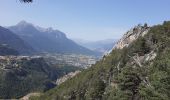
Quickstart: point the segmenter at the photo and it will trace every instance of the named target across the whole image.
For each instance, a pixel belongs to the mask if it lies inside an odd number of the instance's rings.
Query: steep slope
[[[19,53],[24,54],[29,54],[33,52],[34,52],[34,51],[31,46],[30,46],[18,36],[9,30],[0,26],[0,44],[3,45],[10,45],[8,46],[18,51]]]
[[[58,53],[67,53],[84,54],[93,55],[97,55],[97,53],[90,50],[77,44],[71,40],[67,38],[65,34],[64,33],[57,30],[53,30],[52,28],[45,29],[40,27],[36,27],[33,25],[24,21],[23,21],[14,26],[9,27],[9,29],[18,35],[24,40],[30,44],[34,49],[40,52]]]
[[[0,56],[13,55],[19,55],[18,51],[15,50],[7,45],[0,45]]]
[[[128,45],[122,47],[122,45],[118,48],[114,48],[110,54],[106,56],[104,56],[102,60],[98,62],[92,67],[88,69],[83,71],[71,79],[58,86],[58,87],[49,91],[45,93],[39,97],[32,97],[32,99],[45,100],[169,100],[170,98],[170,39],[170,21],[168,22],[164,22],[163,25],[158,25],[151,27],[149,31],[144,35],[139,36],[128,43]],[[139,33],[134,30],[132,32],[135,37]],[[125,40],[121,42],[126,42]]]

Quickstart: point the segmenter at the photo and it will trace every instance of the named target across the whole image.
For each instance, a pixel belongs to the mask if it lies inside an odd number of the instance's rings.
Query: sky
[[[74,39],[80,39],[84,40],[93,41],[108,39],[118,39],[128,30],[136,25],[141,24],[148,23],[148,25],[161,24],[165,20],[170,20],[170,0],[36,0],[32,3],[27,3],[25,4],[18,1],[20,0],[1,0],[0,5],[0,26],[9,26],[14,25],[23,20],[33,24],[47,28],[48,27],[52,27],[61,31],[65,33],[69,38]]]

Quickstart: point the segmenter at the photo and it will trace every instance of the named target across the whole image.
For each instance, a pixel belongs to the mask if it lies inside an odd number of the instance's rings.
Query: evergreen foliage
[[[44,60],[43,58],[30,58],[30,60],[24,58],[22,59],[10,60],[6,60],[6,63],[0,61],[0,99],[4,99],[19,98],[28,94],[28,93],[35,92],[43,92],[55,87],[56,85],[54,84],[56,80],[67,73],[77,70],[77,67],[69,66],[67,65],[60,67],[49,66]],[[3,65],[5,65],[6,68],[5,69]]]
[[[4,45],[1,45],[0,43],[0,56],[13,55],[19,55],[18,51],[15,50],[8,46]]]

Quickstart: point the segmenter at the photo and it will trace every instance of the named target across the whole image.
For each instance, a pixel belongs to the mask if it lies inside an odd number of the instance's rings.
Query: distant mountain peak
[[[31,23],[29,23],[24,20],[20,21],[18,24],[17,23],[14,27],[17,28],[17,30],[29,30],[27,29],[32,30],[37,31],[37,30],[33,24]],[[13,29],[13,25],[12,27]],[[25,32],[24,31],[24,33],[25,33]]]
[[[17,25],[21,26],[32,25],[32,24],[27,22],[24,20],[21,21],[16,25],[19,26]]]
[[[53,27],[44,28],[39,26],[35,26],[35,27],[38,31],[43,32],[47,34],[50,34],[57,38],[62,37],[66,38],[64,37],[66,37],[65,33],[62,32],[58,30],[51,28]]]
[[[48,32],[49,33],[55,31],[52,27],[44,28],[39,26],[35,26],[35,28],[41,32]]]
[[[45,30],[49,31],[53,31],[55,30],[51,27],[49,27]]]
[[[40,27],[33,24],[29,23],[25,21],[22,21],[18,23],[18,24],[14,26],[10,26],[8,29],[9,29],[16,34],[21,38],[28,43],[38,52],[42,52],[57,53],[73,53],[80,54],[95,55],[99,55],[98,51],[97,53],[93,51],[79,45],[74,42],[66,37],[65,33],[62,32],[58,30],[51,28],[53,27],[46,28]]]
[[[29,28],[27,27],[32,28],[33,28],[37,30],[37,31],[51,33],[63,33],[64,35],[64,33],[58,30],[54,29],[51,27],[46,28],[38,26],[39,25],[35,25],[24,20],[23,20],[19,22],[16,26],[20,28]]]

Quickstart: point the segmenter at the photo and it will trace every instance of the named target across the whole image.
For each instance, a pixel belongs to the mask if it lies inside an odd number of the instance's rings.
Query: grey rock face
[[[142,36],[143,36],[148,33],[148,32],[150,29],[150,27],[138,25],[138,26],[135,27],[131,29],[126,33],[123,35],[123,36],[116,44],[113,48],[114,49],[121,49],[128,46],[130,44],[139,37]]]

